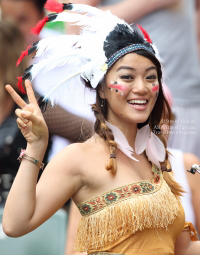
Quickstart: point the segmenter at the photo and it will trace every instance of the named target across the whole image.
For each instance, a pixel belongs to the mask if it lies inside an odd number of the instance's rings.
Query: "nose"
[[[132,92],[135,94],[146,94],[148,90],[147,89],[145,85],[145,81],[144,83],[143,79],[139,78],[137,79],[136,79],[132,88]]]

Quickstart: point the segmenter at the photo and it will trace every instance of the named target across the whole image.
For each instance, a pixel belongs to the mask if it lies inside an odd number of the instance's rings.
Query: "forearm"
[[[169,1],[164,0],[160,1],[161,0],[139,0],[141,1],[135,0],[125,0],[116,4],[105,6],[100,7],[100,9],[105,10],[103,11],[109,10],[115,15],[124,20],[128,23],[130,24],[141,18],[149,13],[150,13],[161,8],[164,8],[170,5],[179,1],[180,0],[167,0]]]
[[[10,236],[20,236],[28,232],[29,223],[34,213],[36,202],[36,187],[37,179],[39,171],[39,167],[33,163],[26,159],[23,159],[8,196],[5,207],[4,211],[3,224],[3,228],[5,233]],[[26,153],[32,157],[42,162],[46,148],[46,143],[42,143],[39,145],[27,145]]]

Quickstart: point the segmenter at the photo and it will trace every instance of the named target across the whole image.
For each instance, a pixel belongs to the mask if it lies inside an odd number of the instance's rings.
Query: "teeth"
[[[127,102],[132,103],[146,104],[147,102],[147,100],[130,100]]]

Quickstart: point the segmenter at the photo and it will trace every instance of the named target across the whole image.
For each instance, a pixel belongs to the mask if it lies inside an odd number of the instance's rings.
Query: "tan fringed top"
[[[131,255],[136,254],[147,255],[170,255],[174,254],[174,245],[177,238],[182,231],[184,226],[184,212],[179,199],[173,194],[163,178],[162,172],[156,165],[152,164],[153,177],[149,180],[142,181],[119,187],[103,194],[95,198],[77,205],[82,215],[77,232],[75,250],[79,252],[88,252],[88,254],[120,254]]]

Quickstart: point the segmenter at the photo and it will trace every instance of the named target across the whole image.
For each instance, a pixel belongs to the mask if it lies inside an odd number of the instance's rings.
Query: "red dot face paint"
[[[119,90],[126,91],[130,89],[126,86],[118,84],[110,84],[109,86],[110,88],[114,88]]]
[[[159,85],[157,85],[153,87],[152,90],[154,92],[158,91],[159,89]]]

